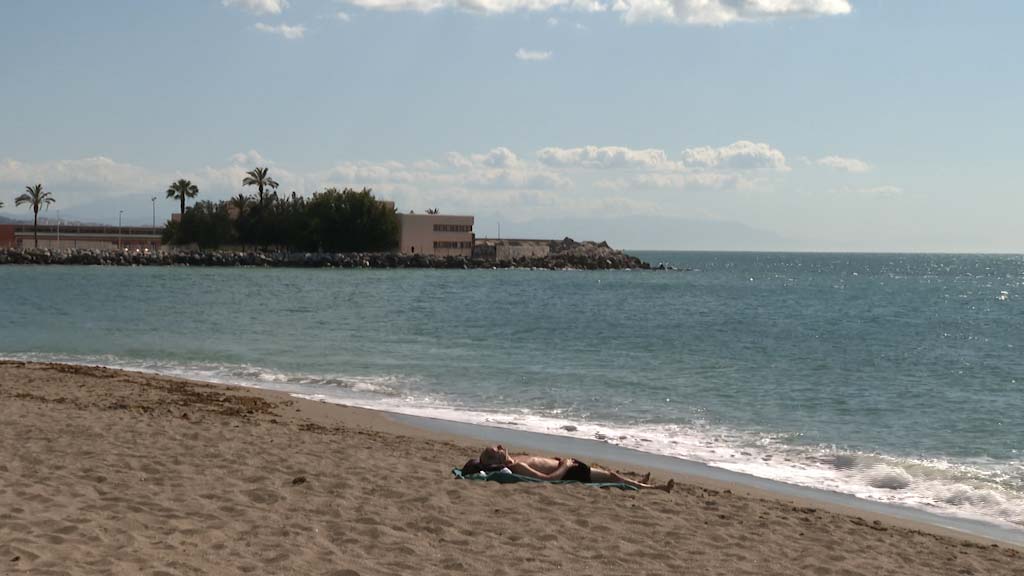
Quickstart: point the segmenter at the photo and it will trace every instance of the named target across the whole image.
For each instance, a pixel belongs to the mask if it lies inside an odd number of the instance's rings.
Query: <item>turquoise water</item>
[[[669,262],[690,272],[560,272],[517,270],[315,270],[166,268],[0,267],[0,356],[97,364],[291,391],[305,396],[420,415],[591,438],[793,483],[839,491],[863,497],[1024,527],[1024,285],[1024,260],[1021,256],[684,253],[636,253],[650,262]]]

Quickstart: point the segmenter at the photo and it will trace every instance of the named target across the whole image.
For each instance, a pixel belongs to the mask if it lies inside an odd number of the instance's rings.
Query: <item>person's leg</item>
[[[620,483],[643,489],[657,489],[669,492],[674,488],[674,479],[670,479],[666,484],[656,485],[639,482],[625,477],[617,473],[598,468],[591,466],[590,475],[592,483]]]

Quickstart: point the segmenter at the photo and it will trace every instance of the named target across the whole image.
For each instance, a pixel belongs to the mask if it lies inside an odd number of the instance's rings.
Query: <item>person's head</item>
[[[507,452],[503,446],[499,445],[485,448],[482,452],[479,459],[481,466],[485,468],[503,467],[509,464],[511,460]]]

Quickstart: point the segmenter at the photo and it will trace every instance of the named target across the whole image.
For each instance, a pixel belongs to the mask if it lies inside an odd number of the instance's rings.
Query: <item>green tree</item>
[[[179,221],[169,220],[165,225],[162,232],[161,239],[162,244],[177,244],[180,223]]]
[[[258,191],[258,203],[261,208],[264,205],[265,195],[265,189],[277,190],[279,183],[268,176],[269,169],[265,167],[258,167],[253,170],[247,172],[247,176],[243,179],[242,186],[256,186]]]
[[[15,200],[15,205],[20,206],[24,204],[28,204],[32,210],[34,215],[33,233],[34,237],[34,245],[38,249],[38,213],[41,207],[47,209],[49,205],[55,202],[55,200],[50,192],[44,191],[41,183],[34,186],[27,186],[24,194],[18,196]]]
[[[184,215],[185,211],[187,198],[195,198],[199,192],[198,187],[188,180],[184,179],[180,179],[170,185],[166,192],[166,198],[180,200],[181,215]]]
[[[228,204],[224,202],[198,201],[188,212],[183,214],[181,219],[174,228],[173,235],[170,239],[171,243],[180,245],[185,244],[195,244],[204,249],[214,249],[231,242],[233,235],[232,223],[228,211]]]
[[[334,252],[390,251],[398,245],[399,227],[397,216],[394,208],[377,200],[368,188],[358,191],[349,189],[339,190],[331,188],[314,195],[308,203],[307,219],[311,228],[307,237],[317,242],[316,249]]]
[[[213,248],[237,242],[243,244],[297,251],[363,252],[392,250],[398,245],[399,225],[393,205],[379,202],[367,188],[359,191],[349,189],[339,190],[333,188],[315,194],[307,199],[294,192],[280,198],[276,192],[265,193],[263,206],[243,195],[216,204],[206,201],[198,202],[177,222],[171,222],[165,230],[164,241],[173,244],[196,244],[203,248]]]
[[[250,215],[253,202],[252,197],[240,193],[229,199],[228,203],[230,216],[233,221],[233,225],[236,238],[242,243],[243,252],[252,235],[251,232],[252,227]]]

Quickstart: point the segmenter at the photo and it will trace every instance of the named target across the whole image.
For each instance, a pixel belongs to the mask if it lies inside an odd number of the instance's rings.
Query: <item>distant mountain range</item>
[[[774,232],[754,228],[738,222],[681,219],[649,216],[624,216],[620,217],[585,219],[574,218],[537,220],[526,222],[502,222],[502,236],[506,238],[546,238],[559,239],[568,236],[576,240],[606,241],[615,248],[638,250],[791,250],[799,247],[798,243]],[[486,231],[495,231],[494,217],[477,218],[477,237],[487,237]]]

